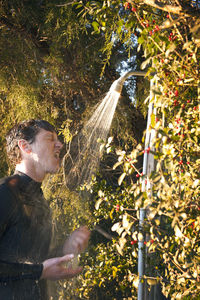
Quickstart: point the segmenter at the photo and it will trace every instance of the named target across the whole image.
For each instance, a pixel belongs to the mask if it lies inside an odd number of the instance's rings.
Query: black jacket
[[[8,177],[0,180],[0,299],[4,300],[44,300],[48,298],[45,281],[39,279],[42,273],[43,267],[42,262],[48,258],[51,239],[52,230],[51,213],[42,192],[40,183],[34,181],[25,174],[19,172],[11,177]]]

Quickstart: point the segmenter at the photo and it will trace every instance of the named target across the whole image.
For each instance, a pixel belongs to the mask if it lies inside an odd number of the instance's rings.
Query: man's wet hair
[[[10,129],[6,136],[6,149],[8,158],[10,161],[10,163],[15,165],[21,161],[21,154],[20,150],[18,146],[18,141],[22,139],[23,139],[29,142],[30,144],[34,142],[37,134],[39,133],[40,129],[44,129],[44,130],[52,132],[56,132],[55,127],[51,124],[48,122],[44,120],[37,120],[31,119],[33,120],[24,121],[16,125]]]

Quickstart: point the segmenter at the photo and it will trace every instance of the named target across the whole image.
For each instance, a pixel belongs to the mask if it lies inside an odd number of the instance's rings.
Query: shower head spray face
[[[110,92],[114,92],[114,91],[119,93],[120,95],[122,90],[122,89],[124,81],[123,79],[122,81],[120,77],[119,79],[114,81],[110,88]]]

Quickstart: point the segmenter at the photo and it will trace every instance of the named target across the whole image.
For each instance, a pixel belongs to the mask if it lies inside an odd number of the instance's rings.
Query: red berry
[[[120,207],[118,203],[116,206],[116,211],[120,211],[119,210]]]
[[[149,32],[150,37],[153,33],[152,31],[149,31]]]
[[[188,160],[187,162],[188,166],[190,163]]]
[[[181,166],[183,163],[182,159],[179,163]]]
[[[148,244],[146,243],[148,242],[144,241],[144,245]]]
[[[139,177],[141,176],[138,174],[136,174],[137,179]]]
[[[136,8],[134,7],[133,6],[131,10],[134,12],[136,12]]]
[[[178,90],[175,90],[175,94],[174,92],[175,96],[176,96],[180,95],[179,94]]]
[[[152,240],[151,238],[150,243],[153,244],[154,242],[153,238]]]
[[[192,222],[191,227],[194,228],[195,222]]]
[[[174,100],[174,104],[175,106],[178,105],[178,101],[176,100]]]
[[[192,109],[196,110],[198,108],[195,107]]]
[[[166,17],[169,18],[170,15],[168,13]]]
[[[148,155],[150,151],[150,147],[149,146],[146,150],[146,151]]]
[[[132,240],[131,243],[131,245],[133,245],[137,243],[137,240]]]
[[[143,176],[143,172],[142,171],[141,176]]]

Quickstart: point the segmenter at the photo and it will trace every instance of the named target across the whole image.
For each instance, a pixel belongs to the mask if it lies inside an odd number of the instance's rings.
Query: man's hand
[[[87,247],[90,236],[90,232],[86,226],[83,226],[78,229],[75,230],[69,237],[64,244],[63,249],[63,255],[72,253],[76,255],[80,253],[85,250],[86,246]]]
[[[69,279],[77,275],[82,271],[82,267],[78,267],[74,269],[72,267],[70,263],[68,267],[67,264],[70,260],[74,258],[74,256],[73,254],[69,254],[62,257],[58,257],[49,259],[43,262],[43,269],[42,274],[40,279],[58,280],[63,279]]]

